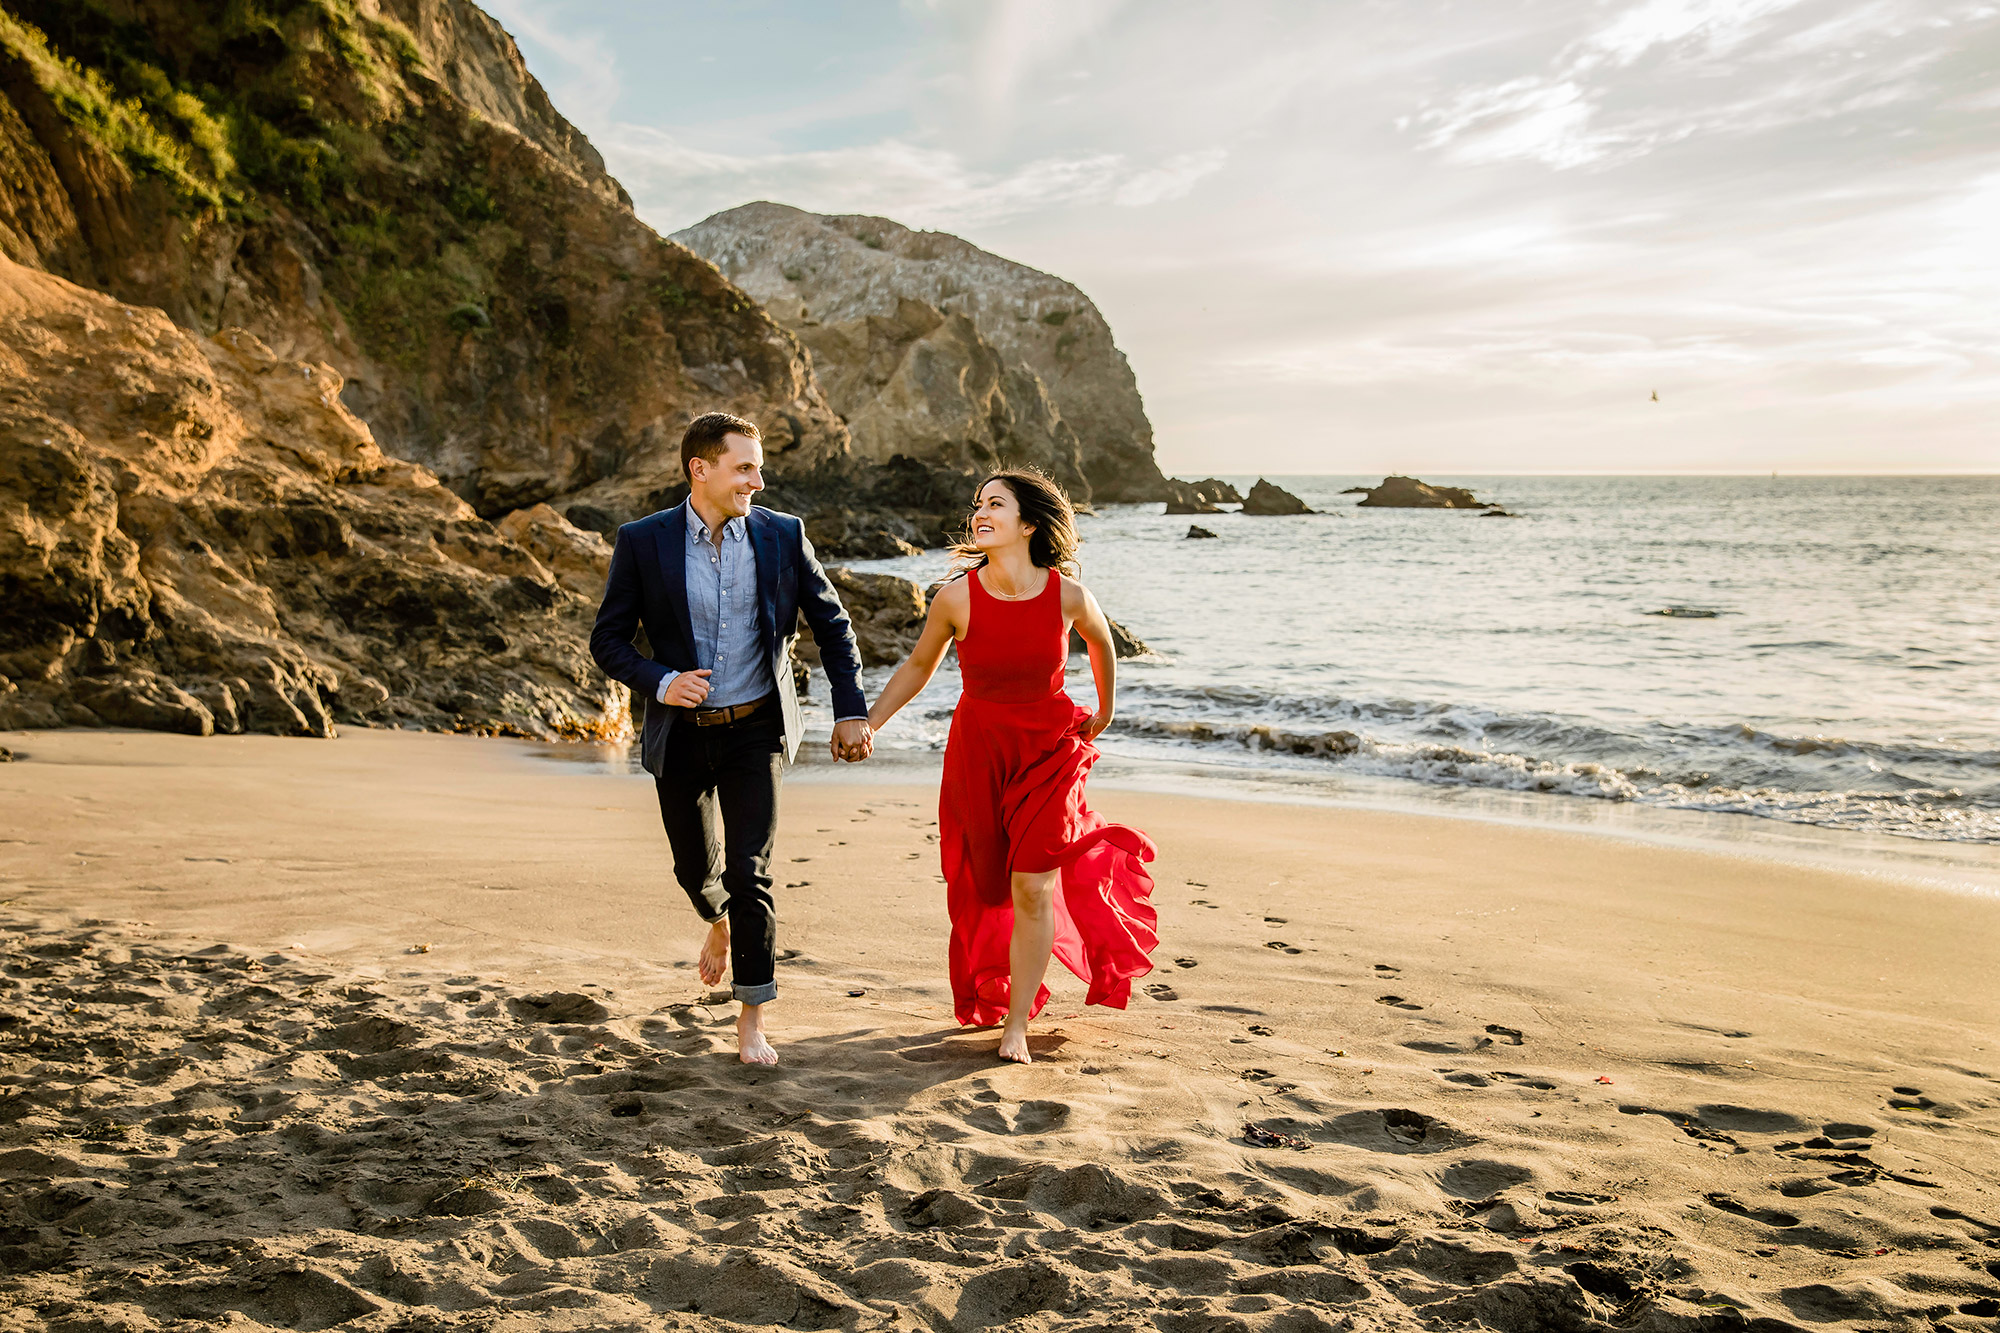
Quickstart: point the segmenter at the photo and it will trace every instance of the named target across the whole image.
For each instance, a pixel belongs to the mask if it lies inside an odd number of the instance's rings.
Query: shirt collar
[[[688,502],[684,502],[685,522],[689,544],[704,547],[709,547],[708,531],[705,523]],[[747,517],[733,516],[723,524],[724,540],[747,540]]]

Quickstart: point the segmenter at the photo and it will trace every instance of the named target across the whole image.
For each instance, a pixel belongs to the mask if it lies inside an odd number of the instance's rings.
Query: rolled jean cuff
[[[775,981],[753,985],[736,984],[732,987],[734,998],[744,1004],[760,1005],[774,1000],[777,992]]]

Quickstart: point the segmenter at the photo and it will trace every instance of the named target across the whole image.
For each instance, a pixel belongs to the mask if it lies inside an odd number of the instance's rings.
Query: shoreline
[[[1833,828],[1742,814],[1673,809],[1570,795],[1437,784],[1402,778],[1321,774],[1274,766],[1106,753],[1092,773],[1090,789],[1127,790],[1219,800],[1337,808],[1567,831],[1583,835],[1859,874],[1906,886],[2000,898],[2000,845],[1943,841]],[[794,783],[893,785],[935,783],[942,764],[942,751],[883,747],[864,765],[842,765],[826,759],[809,738],[787,780]],[[635,751],[589,743],[519,742],[533,760],[616,775],[640,772]]]

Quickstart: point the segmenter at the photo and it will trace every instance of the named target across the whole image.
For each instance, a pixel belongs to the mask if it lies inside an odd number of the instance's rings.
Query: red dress
[[[1054,957],[1088,984],[1087,1003],[1125,1008],[1133,979],[1151,971],[1150,951],[1157,945],[1156,913],[1149,901],[1153,880],[1144,865],[1157,854],[1153,842],[1138,830],[1105,822],[1084,803],[1084,782],[1099,753],[1079,732],[1092,715],[1063,693],[1067,643],[1059,573],[1051,569],[1042,594],[1025,601],[1003,601],[985,591],[978,570],[967,577],[971,600],[970,627],[957,645],[963,692],[954,713],[944,760],[939,817],[941,857],[951,919],[950,968],[957,1021],[964,1026],[992,1026],[1006,1019],[1010,995],[1009,954],[1013,924],[1011,872],[1062,871],[1055,897]],[[1038,1014],[1050,995],[1043,985],[1031,1010]]]

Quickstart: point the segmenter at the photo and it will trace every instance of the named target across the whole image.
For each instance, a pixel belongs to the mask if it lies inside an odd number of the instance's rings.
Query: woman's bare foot
[[[998,1050],[999,1058],[1025,1064],[1033,1062],[1028,1043],[1028,1027],[1026,1019],[1017,1019],[1010,1016],[1004,1027]]]
[[[713,923],[700,952],[698,962],[698,974],[703,984],[712,986],[718,984],[725,976],[730,954],[730,937],[727,918]]]
[[[765,1037],[763,1026],[763,1005],[744,1004],[736,1024],[739,1043],[739,1058],[742,1063],[757,1065],[774,1065],[778,1063],[778,1055]]]

